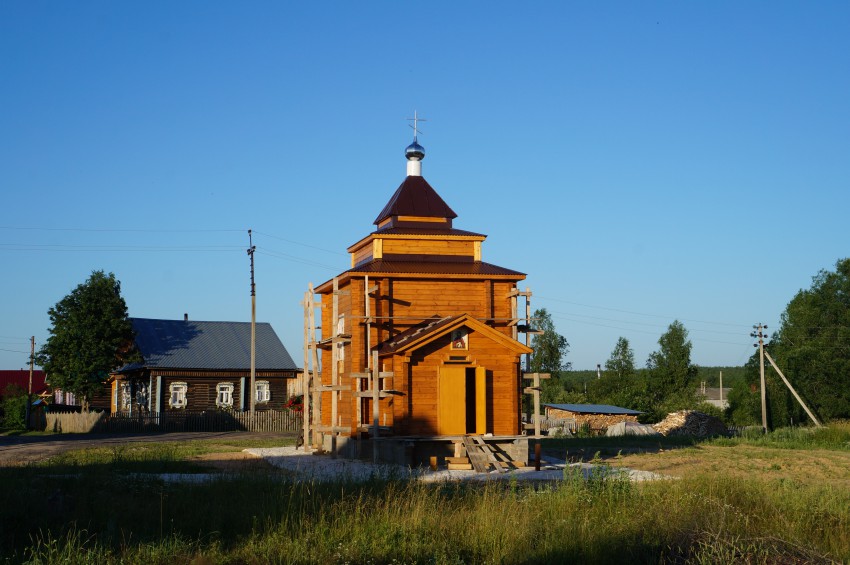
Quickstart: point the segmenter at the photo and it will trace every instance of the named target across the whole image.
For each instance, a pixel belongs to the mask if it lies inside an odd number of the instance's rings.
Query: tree
[[[544,308],[533,311],[533,325],[535,329],[544,333],[532,336],[531,346],[534,350],[530,368],[531,372],[548,372],[554,375],[563,370],[568,370],[572,365],[564,360],[569,350],[569,344],[565,337],[557,333],[550,314]]]
[[[688,339],[688,333],[682,323],[676,320],[669,326],[667,331],[659,338],[659,350],[650,354],[647,363],[651,381],[650,385],[656,402],[660,404],[665,404],[667,408],[676,408],[671,404],[689,404],[692,400],[696,377],[698,372],[697,367],[691,364],[690,358],[692,345]]]
[[[635,374],[634,355],[628,340],[624,337],[620,337],[617,342],[614,349],[605,364],[605,371],[611,373],[620,379],[630,377]]]
[[[646,378],[639,378],[634,365],[634,354],[627,339],[621,336],[617,342],[614,349],[605,364],[605,370],[600,378],[591,380],[588,386],[588,396],[592,402],[620,406],[645,412],[650,412],[655,403],[648,393]]]
[[[822,270],[813,277],[810,289],[799,291],[789,303],[781,317],[779,329],[765,347],[803,399],[815,413],[825,420],[850,417],[850,258],[837,260],[835,271]],[[806,420],[807,416],[791,395],[767,361],[766,371],[769,423],[772,428]],[[758,387],[758,352],[748,363],[750,384]],[[760,406],[756,406],[757,420],[760,421]]]
[[[103,388],[110,372],[127,362],[139,358],[133,349],[134,335],[131,323],[128,317],[126,304],[120,293],[120,283],[111,272],[108,276],[102,271],[94,271],[90,277],[48,311],[52,324],[49,330],[50,335],[38,354],[37,361],[44,369],[52,386],[70,391],[82,399],[83,409],[87,411],[92,396]]]
[[[535,310],[533,314],[533,324],[534,328],[543,332],[542,334],[534,335],[531,342],[531,346],[534,350],[530,365],[530,372],[550,373],[551,377],[541,381],[541,401],[546,402],[562,402],[566,394],[565,390],[560,380],[560,373],[570,369],[571,363],[565,361],[569,348],[569,344],[565,337],[557,333],[555,326],[550,314],[544,309]]]

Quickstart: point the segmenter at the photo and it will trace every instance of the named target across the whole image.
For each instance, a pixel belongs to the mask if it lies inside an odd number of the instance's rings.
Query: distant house
[[[246,322],[197,321],[131,318],[136,337],[135,342],[143,361],[124,366],[113,374],[111,380],[111,412],[194,410],[248,410],[250,406],[250,368],[251,324]],[[300,371],[269,323],[256,323],[256,352],[254,396],[256,410],[282,409],[291,395],[300,394]]]
[[[637,418],[642,412],[610,405],[594,404],[544,404],[546,418],[551,420],[564,419],[574,419],[578,427],[588,424],[592,430],[604,430],[614,424],[621,422],[637,422]]]
[[[4,396],[8,387],[13,386],[19,387],[25,392],[29,390],[30,369],[21,369],[19,370],[0,370],[0,399]],[[32,376],[32,394],[35,396],[46,396],[48,388],[45,379],[45,373],[41,370],[34,370]]]
[[[716,387],[707,387],[703,384],[698,388],[698,393],[706,402],[715,406],[723,410],[729,407],[728,396],[732,389],[725,387],[721,389]]]

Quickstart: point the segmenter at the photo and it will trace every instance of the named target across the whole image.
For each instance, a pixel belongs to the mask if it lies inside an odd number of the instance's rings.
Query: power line
[[[257,251],[255,251],[259,254],[290,261],[310,266],[318,267],[332,271],[338,271],[339,268],[304,259],[277,251],[258,246]]]
[[[536,295],[540,300],[547,300],[591,308],[619,312],[642,316],[669,319],[676,319],[684,321],[735,327],[749,327],[745,324],[738,323],[718,322],[676,317],[676,316],[663,315],[644,313],[620,309],[592,305],[574,302],[566,300]]]
[[[0,351],[8,352],[21,353],[29,355],[29,352],[26,351],[14,350],[2,348],[0,348]]]
[[[304,243],[289,239],[284,238],[263,232],[255,231],[255,234],[261,235],[289,243],[317,250],[336,255],[346,256],[349,254],[327,249]]]
[[[589,325],[608,328],[626,332],[639,333],[650,335],[658,335],[657,332],[653,332],[645,330],[640,330],[632,328],[625,328],[581,320],[577,320],[560,316],[553,316],[554,318],[563,319],[574,322]],[[740,342],[730,342],[717,340],[713,340],[699,337],[691,337],[690,340],[695,341],[713,343],[732,345],[740,345]]]
[[[0,250],[11,251],[140,251],[145,252],[176,251],[180,252],[193,251],[216,252],[223,251],[227,252],[234,251],[242,251],[242,247],[234,246],[211,245],[203,246],[165,246],[121,245],[78,245],[56,244],[20,244],[0,243]]]
[[[560,312],[552,310],[550,312],[554,314],[560,314],[568,316],[575,316],[581,318],[587,318],[626,324],[639,325],[644,326],[661,328],[665,327],[664,325],[642,322],[636,322],[625,320],[600,317],[572,313]],[[698,328],[688,328],[689,332],[693,331],[729,335],[742,336],[747,334],[736,332],[729,332],[714,330],[710,330]]]
[[[124,228],[62,228],[28,227],[0,226],[1,230],[22,231],[52,231],[75,232],[113,233],[131,233],[135,232],[140,233],[213,233],[244,232],[244,229],[146,229]]]

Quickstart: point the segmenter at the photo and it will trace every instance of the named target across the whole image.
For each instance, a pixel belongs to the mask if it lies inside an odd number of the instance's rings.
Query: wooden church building
[[[315,430],[324,434],[325,447],[329,438],[385,437],[517,436],[522,433],[521,408],[524,387],[520,357],[532,350],[518,340],[518,332],[527,328],[518,317],[518,297],[527,296],[516,287],[526,274],[483,261],[485,235],[455,228],[456,213],[421,175],[421,164],[426,152],[415,140],[406,150],[407,176],[374,219],[375,229],[349,247],[351,267],[304,296],[310,301],[317,293],[321,303],[321,336],[309,341],[313,355],[321,354],[321,386],[314,382],[312,398]],[[310,354],[305,348],[305,368]],[[318,304],[308,305],[311,314]]]

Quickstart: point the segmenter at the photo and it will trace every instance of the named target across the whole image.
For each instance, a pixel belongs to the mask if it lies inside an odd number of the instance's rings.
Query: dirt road
[[[17,466],[44,460],[67,451],[95,447],[111,447],[140,442],[164,442],[206,440],[221,440],[222,444],[229,441],[269,439],[291,439],[293,434],[264,432],[183,432],[185,433],[135,434],[62,434],[38,436],[0,436],[0,467]]]

